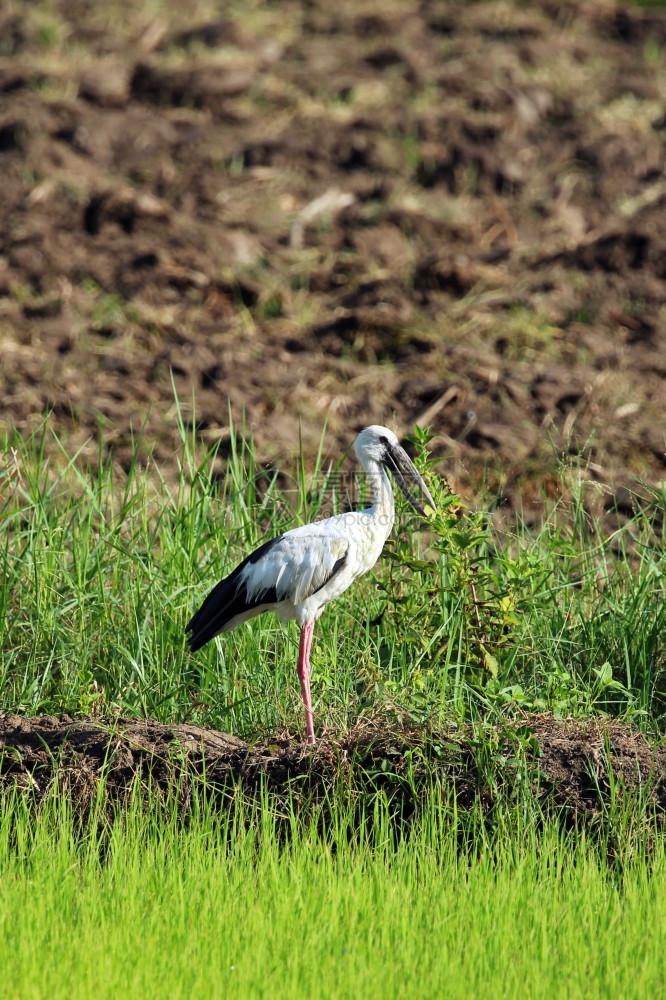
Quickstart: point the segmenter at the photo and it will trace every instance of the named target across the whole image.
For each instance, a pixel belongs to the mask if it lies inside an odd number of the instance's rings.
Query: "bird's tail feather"
[[[249,598],[245,584],[239,577],[239,570],[243,567],[238,567],[233,573],[219,582],[206,598],[201,606],[186,625],[186,632],[192,633],[188,636],[188,644],[191,651],[196,651],[217,635],[238,624],[253,617],[270,604],[277,600],[277,593],[270,589]]]
[[[232,574],[219,582],[205,599],[201,606],[186,625],[186,631],[190,633],[188,640],[189,648],[193,651],[197,650],[222,631],[228,620],[238,613],[238,603],[245,603],[238,600],[237,587],[237,581]]]

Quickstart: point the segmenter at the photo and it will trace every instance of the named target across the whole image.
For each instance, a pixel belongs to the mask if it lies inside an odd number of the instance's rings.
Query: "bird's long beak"
[[[405,451],[398,445],[389,445],[386,449],[386,456],[384,463],[394,476],[401,490],[413,508],[422,516],[426,516],[426,506],[435,511],[435,503],[422,477]]]

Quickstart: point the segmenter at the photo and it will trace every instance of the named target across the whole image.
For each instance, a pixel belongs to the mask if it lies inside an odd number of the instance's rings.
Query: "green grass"
[[[221,820],[204,811],[185,829],[159,813],[132,808],[101,834],[93,824],[81,837],[55,799],[36,819],[18,799],[6,804],[0,825],[0,966],[5,994],[14,997],[187,997],[389,998],[485,996],[538,998],[643,997],[660,995],[666,970],[666,957],[660,944],[666,919],[666,859],[661,846],[650,865],[637,861],[616,881],[609,874],[599,849],[548,830],[540,836],[511,837],[461,853],[435,812],[408,840],[396,841],[380,807],[365,819],[374,832],[372,847],[362,831],[351,840],[338,839],[334,847],[309,827],[295,827],[288,847],[279,846],[266,811],[259,827],[245,828],[242,804]]]
[[[120,483],[110,462],[85,471],[45,428],[29,440],[7,440],[0,489],[0,704],[25,713],[68,711],[153,717],[166,722],[188,720],[252,737],[286,727],[300,733],[302,711],[296,675],[297,629],[266,614],[191,655],[185,647],[184,625],[205,594],[252,546],[286,528],[342,508],[339,466],[326,464],[321,450],[315,469],[308,471],[301,455],[284,475],[258,467],[247,429],[232,429],[230,452],[221,474],[219,457],[198,455],[194,432],[182,427],[182,466],[178,483],[162,482],[157,466],[144,471],[134,463]],[[316,629],[313,651],[313,690],[317,727],[344,731],[356,717],[387,712],[416,724],[490,717],[519,707],[581,716],[601,709],[647,726],[662,724],[666,707],[664,582],[666,563],[660,525],[666,501],[657,491],[648,510],[610,538],[585,509],[582,497],[570,494],[535,531],[518,524],[510,533],[493,533],[487,513],[466,511],[432,472],[429,480],[438,499],[439,515],[425,522],[401,509],[399,525],[378,566],[326,611]],[[419,435],[418,448],[422,466],[427,464],[427,435]]]

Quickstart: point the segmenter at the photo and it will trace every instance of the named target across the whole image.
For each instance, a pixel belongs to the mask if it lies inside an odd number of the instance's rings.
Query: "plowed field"
[[[215,5],[146,4],[54,0],[36,4],[9,2],[0,16],[0,387],[4,420],[24,431],[48,409],[55,429],[94,459],[100,429],[120,468],[126,465],[138,430],[167,474],[178,453],[172,378],[186,414],[209,443],[229,435],[229,415],[245,412],[263,460],[279,460],[295,452],[300,418],[307,450],[314,451],[326,419],[330,451],[347,445],[361,425],[383,421],[406,433],[416,420],[437,432],[433,446],[456,487],[474,493],[483,477],[513,501],[555,493],[558,460],[582,456],[590,478],[617,485],[636,475],[659,481],[666,466],[666,239],[666,18],[661,12],[604,2],[449,3],[436,0],[366,3],[324,0],[230,3],[223,18]]]

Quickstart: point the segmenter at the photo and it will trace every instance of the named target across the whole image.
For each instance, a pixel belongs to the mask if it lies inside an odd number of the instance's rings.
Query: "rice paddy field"
[[[426,824],[407,842],[396,842],[380,813],[369,817],[383,835],[373,848],[361,839],[337,851],[313,830],[299,829],[287,847],[279,846],[268,821],[252,832],[202,815],[185,831],[166,820],[134,811],[110,830],[101,859],[99,839],[89,832],[81,842],[63,811],[53,806],[36,822],[16,805],[3,815],[1,851],[3,908],[0,920],[0,958],[6,995],[26,997],[116,997],[123,991],[139,997],[403,997],[496,995],[506,997],[642,997],[660,995],[666,971],[662,943],[666,901],[666,865],[661,845],[648,867],[644,861],[631,865],[620,882],[609,874],[598,850],[583,839],[574,843],[551,830],[537,837],[509,832],[491,848],[459,854],[449,825]]]
[[[437,501],[437,512],[424,522],[400,509],[398,530],[377,568],[327,610],[315,635],[313,686],[319,746],[302,752],[306,770],[337,753],[340,779],[310,798],[298,782],[244,784],[241,777],[213,790],[206,776],[191,786],[186,809],[177,784],[160,795],[138,774],[129,774],[125,798],[107,796],[104,775],[80,772],[78,787],[61,780],[75,766],[63,759],[37,767],[27,785],[17,782],[9,745],[3,748],[0,809],[0,967],[7,996],[146,997],[411,997],[484,995],[539,997],[653,997],[663,988],[666,879],[659,735],[664,712],[664,495],[644,490],[635,515],[613,530],[589,517],[573,489],[540,528],[495,526],[491,507],[468,509],[428,467],[428,434],[418,430],[411,446]],[[224,477],[182,425],[181,474],[174,486],[135,464],[120,490],[110,462],[85,470],[45,426],[30,439],[6,439],[2,482],[2,705],[24,717],[49,714],[100,721],[150,718],[225,731],[254,747],[301,746],[303,719],[295,670],[296,632],[265,615],[191,656],[182,631],[192,609],[226,568],[262,537],[349,503],[338,463],[328,462],[323,444],[315,470],[300,460],[278,474],[256,465],[249,429],[238,427]],[[611,745],[622,733],[654,751],[654,775],[644,765],[629,777],[598,768],[596,808],[564,811],[542,792],[529,724],[550,718],[554,745],[566,725],[597,718]],[[395,765],[396,751],[375,763],[378,779],[360,783],[342,762],[345,733],[355,726],[401,746],[402,773]],[[484,773],[476,793],[437,770],[446,739],[456,739]],[[411,783],[409,810],[393,791]],[[496,733],[513,734],[511,753]],[[562,469],[563,482],[576,482],[573,469]],[[502,784],[489,809],[487,791]]]

